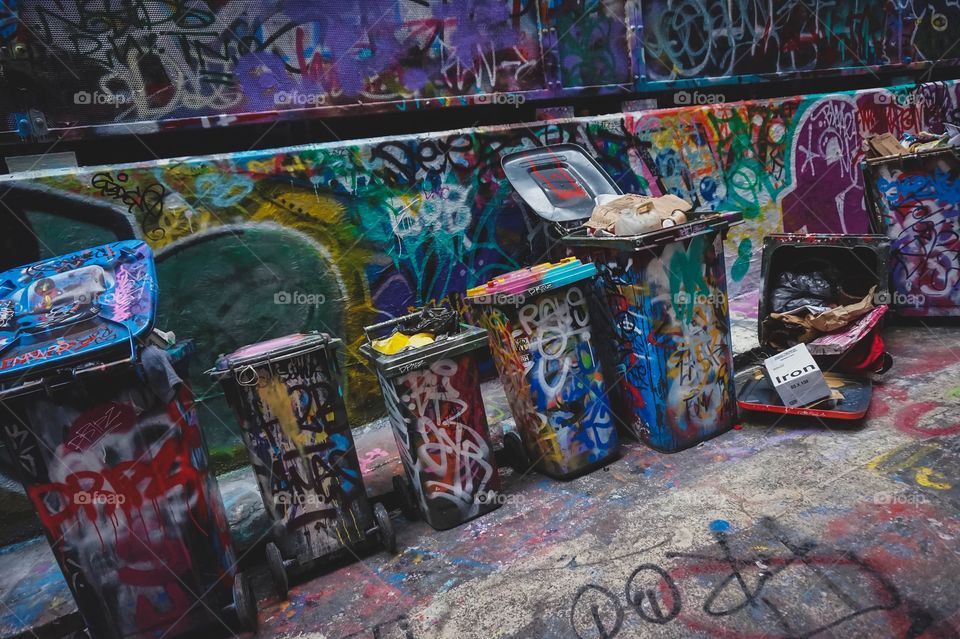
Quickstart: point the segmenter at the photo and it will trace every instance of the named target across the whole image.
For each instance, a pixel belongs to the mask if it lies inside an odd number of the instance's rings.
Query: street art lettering
[[[292,357],[262,364],[257,370],[252,384],[238,386],[244,408],[249,415],[238,414],[267,510],[273,520],[281,522],[297,541],[298,552],[311,560],[364,540],[371,523],[359,471],[359,464],[336,380],[331,377],[335,359],[321,348]]]
[[[680,450],[731,427],[736,416],[734,404],[732,350],[729,339],[729,310],[723,292],[725,281],[721,241],[718,232],[673,242],[662,249],[656,260],[648,252],[616,256],[599,252],[595,255],[600,271],[600,282],[613,319],[610,337],[616,345],[616,364],[620,379],[621,399],[631,420],[628,425],[637,437],[659,450],[673,451]]]
[[[849,622],[871,614],[885,614],[892,637],[942,637],[931,614],[914,602],[902,598],[888,576],[852,552],[833,550],[812,541],[797,541],[771,518],[763,518],[755,529],[741,534],[742,540],[729,531],[727,521],[714,522],[712,552],[667,552],[666,557],[674,561],[672,569],[645,562],[631,573],[624,588],[625,606],[617,595],[602,586],[593,584],[582,585],[573,598],[570,620],[576,636],[581,639],[614,639],[636,623],[625,613],[632,609],[642,623],[682,625],[692,632],[720,637],[752,636],[759,630],[773,636],[810,638],[834,630],[842,633]],[[828,601],[820,615],[796,614],[796,584],[802,584],[800,592],[813,593]]]
[[[91,180],[91,186],[99,191],[100,196],[119,200],[128,207],[128,212],[136,217],[143,227],[148,237],[152,239],[158,239],[163,237],[163,229],[158,226],[163,210],[164,198],[167,191],[163,185],[156,183],[149,184],[142,188],[138,185],[128,184],[129,176],[126,172],[119,171],[115,176],[108,172],[95,173]]]
[[[900,307],[900,313],[915,315],[955,315],[960,313],[960,160],[948,152],[908,158],[905,163],[889,162],[872,165],[868,170],[871,181],[870,187],[876,190],[875,204],[880,221],[892,243],[892,281],[895,292],[905,299],[923,299],[922,308]]]
[[[499,488],[499,480],[488,437],[486,418],[480,393],[479,375],[471,352],[452,359],[442,359],[432,362],[427,368],[404,374],[393,380],[381,379],[389,415],[405,469],[412,481],[419,504],[428,522],[439,528],[449,527],[495,508],[488,496]]]
[[[32,398],[16,408],[19,418],[32,425],[29,430],[18,425],[6,426],[7,440],[24,480],[26,489],[62,569],[92,631],[103,636],[148,637],[169,630],[182,631],[215,622],[206,607],[197,605],[197,593],[209,593],[204,597],[214,609],[231,601],[234,560],[226,518],[208,462],[190,391],[182,384],[169,404],[160,403],[150,389],[115,378],[104,382],[116,387],[111,400],[103,402],[80,397],[56,403],[44,398]]]
[[[491,333],[491,347],[514,416],[527,448],[531,461],[546,473],[561,476],[570,475],[610,456],[617,447],[617,438],[598,358],[593,346],[587,298],[583,286],[570,286],[558,291],[537,296],[514,310],[504,307],[485,310],[483,324]]]

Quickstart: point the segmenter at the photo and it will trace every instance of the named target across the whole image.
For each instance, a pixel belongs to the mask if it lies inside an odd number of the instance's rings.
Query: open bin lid
[[[811,406],[788,407],[784,405],[769,379],[763,372],[762,365],[746,370],[736,376],[735,381],[738,404],[742,410],[800,416],[808,416],[834,420],[858,420],[864,417],[869,407],[872,393],[872,382],[869,378],[825,371],[824,375],[830,388],[838,391],[843,395],[842,399],[824,401]]]
[[[19,383],[46,370],[76,365],[113,350],[128,350],[131,361],[137,353],[135,340],[151,331],[155,320],[157,287],[152,252],[146,243],[136,240],[124,240],[48,259],[0,273],[0,383]]]
[[[574,144],[559,144],[519,151],[503,156],[502,166],[508,180],[527,205],[540,217],[550,222],[564,222],[589,219],[596,204],[595,200],[598,195],[605,194],[622,195],[622,191],[598,163],[581,146]]]
[[[724,231],[733,226],[742,222],[743,216],[738,212],[718,212],[707,211],[687,213],[690,220],[686,223],[655,230],[644,234],[629,236],[605,235],[590,235],[585,227],[565,235],[561,240],[568,245],[589,248],[611,249],[621,251],[633,252],[657,248],[678,241],[709,233]]]
[[[482,348],[487,346],[487,330],[460,322],[460,332],[441,337],[430,343],[422,346],[405,349],[391,355],[377,351],[372,346],[372,341],[388,335],[406,321],[420,317],[420,312],[416,312],[364,328],[368,341],[360,346],[359,351],[376,367],[379,372],[389,379],[425,368],[435,361],[456,356],[466,352]]]
[[[594,276],[597,271],[595,264],[582,262],[576,258],[570,257],[555,263],[545,263],[514,271],[490,280],[485,285],[469,289],[467,293],[467,301],[478,304],[503,303],[507,301],[507,296],[533,296],[571,284]]]
[[[242,367],[259,365],[289,358],[320,347],[338,347],[342,341],[325,333],[315,331],[307,333],[296,333],[251,344],[241,347],[228,355],[221,355],[217,360],[214,368],[205,372],[218,377],[227,371]]]

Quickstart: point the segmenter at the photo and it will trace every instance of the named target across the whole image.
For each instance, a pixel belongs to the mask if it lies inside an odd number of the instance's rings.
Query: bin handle
[[[372,342],[375,338],[373,334],[375,333],[379,334],[380,330],[394,327],[403,322],[420,316],[420,311],[398,317],[379,323],[365,327],[364,329],[368,342]]]

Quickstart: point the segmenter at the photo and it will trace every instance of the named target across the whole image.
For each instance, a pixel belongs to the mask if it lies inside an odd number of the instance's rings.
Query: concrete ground
[[[960,334],[955,328],[914,326],[889,329],[886,335],[896,366],[876,384],[870,411],[861,427],[845,427],[810,419],[777,420],[744,416],[743,426],[689,450],[667,456],[629,441],[620,460],[581,479],[565,482],[503,470],[505,503],[501,508],[455,529],[439,532],[394,513],[400,548],[396,555],[372,554],[320,570],[292,586],[289,601],[278,601],[259,561],[260,547],[251,548],[244,563],[255,564],[261,627],[255,637],[303,637],[337,639],[418,639],[722,637],[960,637],[960,510]],[[0,551],[0,635],[55,635],[76,622],[75,609],[46,544],[36,540]],[[220,480],[239,547],[258,539],[265,522],[247,470]],[[357,440],[370,493],[389,491],[389,477],[399,469],[392,437],[383,424],[373,424]],[[498,384],[485,386],[490,422],[511,427]]]

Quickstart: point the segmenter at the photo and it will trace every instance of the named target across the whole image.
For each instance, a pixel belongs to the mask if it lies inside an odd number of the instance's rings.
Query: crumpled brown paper
[[[597,205],[585,225],[590,228],[618,234],[638,234],[673,225],[686,223],[687,219],[685,214],[693,208],[692,204],[672,194],[656,197],[633,194],[628,194],[604,204]],[[631,230],[627,233],[618,233],[618,220],[622,229],[626,228]],[[621,223],[629,220],[628,224]]]
[[[853,304],[833,308],[816,315],[802,313],[771,313],[769,318],[805,329],[799,337],[799,341],[805,343],[817,338],[821,334],[839,330],[869,312],[874,308],[873,300],[876,287],[875,285],[862,300]]]

